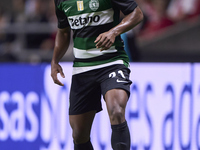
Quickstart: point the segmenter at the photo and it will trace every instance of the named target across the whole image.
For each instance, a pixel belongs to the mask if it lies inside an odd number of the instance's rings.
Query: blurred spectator
[[[140,35],[143,36],[150,34],[155,33],[160,30],[165,28],[174,24],[174,23],[167,15],[166,11],[168,8],[170,0],[138,0],[137,2],[141,7],[145,16],[145,21],[144,19],[143,27],[141,31]]]
[[[3,10],[2,9],[1,7],[0,10],[0,31],[2,32],[2,29],[6,26],[7,20],[6,16],[5,15]],[[0,35],[0,44],[4,43],[6,41],[6,37],[5,33],[2,33]]]
[[[177,22],[197,15],[200,13],[200,0],[172,0],[169,6],[169,9],[167,11],[168,16],[173,19],[173,20]]]
[[[159,31],[164,31],[160,29],[163,29],[183,20],[196,16],[200,14],[200,0],[136,0],[137,2],[141,7],[145,16],[145,18],[142,31],[139,36],[145,36],[150,37],[156,35],[156,33],[159,33]]]
[[[1,7],[0,10],[0,62],[15,62],[17,61],[17,57],[13,54],[14,49],[13,51],[13,41],[15,40],[16,36],[16,35],[12,33],[7,33],[3,31],[5,30],[3,30],[8,24],[13,22],[14,20],[14,16],[12,15],[16,13],[11,12],[9,15],[5,10],[7,10]],[[19,16],[21,15],[16,15]]]
[[[48,5],[49,7],[49,1],[47,0],[35,0],[34,2],[34,4],[32,0],[30,3],[32,6],[33,12],[29,13],[28,14],[27,22],[30,23],[49,23],[49,19],[47,13],[45,13],[50,11]],[[30,33],[26,35],[26,45],[28,49],[37,49],[41,48],[45,50],[52,50],[53,48],[53,44],[52,46],[53,41],[51,41],[51,33]],[[31,7],[29,5],[25,5],[29,8]],[[33,7],[34,5],[34,9]]]

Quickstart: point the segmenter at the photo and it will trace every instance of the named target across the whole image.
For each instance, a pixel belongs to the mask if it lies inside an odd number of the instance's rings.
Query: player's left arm
[[[133,28],[140,23],[143,19],[143,14],[138,5],[132,12],[125,16],[119,24],[113,28],[108,31],[101,34],[97,37],[95,41],[97,49],[98,48],[100,48],[100,51],[106,50],[110,48],[113,44],[115,40],[116,36],[117,36],[128,31]]]

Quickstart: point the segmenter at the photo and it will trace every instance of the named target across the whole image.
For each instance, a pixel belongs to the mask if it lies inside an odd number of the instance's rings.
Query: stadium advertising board
[[[127,121],[130,128],[131,136],[131,150],[200,150],[200,64],[180,63],[131,63],[131,79],[133,83],[131,86],[131,93],[126,112]],[[72,132],[68,120],[68,109],[69,105],[68,101],[71,79],[72,63],[62,63],[66,78],[58,78],[66,85],[63,87],[58,86],[53,83],[50,74],[50,64],[35,65],[11,64],[0,64],[0,150],[11,150],[15,149],[24,150],[73,150],[73,142],[71,136]],[[111,134],[111,129],[104,100],[102,99],[103,108],[104,110],[96,115],[92,129],[91,138],[95,150],[111,150],[110,139]]]

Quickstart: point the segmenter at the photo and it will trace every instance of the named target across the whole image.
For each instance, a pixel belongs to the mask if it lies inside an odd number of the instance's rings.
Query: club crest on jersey
[[[77,1],[77,7],[78,11],[83,11],[84,9],[83,1]]]
[[[97,0],[90,0],[89,5],[89,6],[91,10],[96,11],[99,7],[99,1]]]

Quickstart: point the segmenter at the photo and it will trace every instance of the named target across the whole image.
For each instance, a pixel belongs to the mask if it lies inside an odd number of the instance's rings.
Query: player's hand
[[[59,81],[57,77],[57,74],[60,73],[60,74],[64,79],[65,77],[65,76],[63,72],[62,68],[59,64],[53,63],[51,65],[51,76],[55,84],[57,84],[61,86],[64,86],[64,84]]]
[[[113,44],[115,40],[115,36],[116,37],[112,32],[113,31],[107,31],[109,32],[105,32],[99,35],[94,42],[95,44],[96,42],[96,48],[100,48],[100,51],[106,50],[110,48]]]

